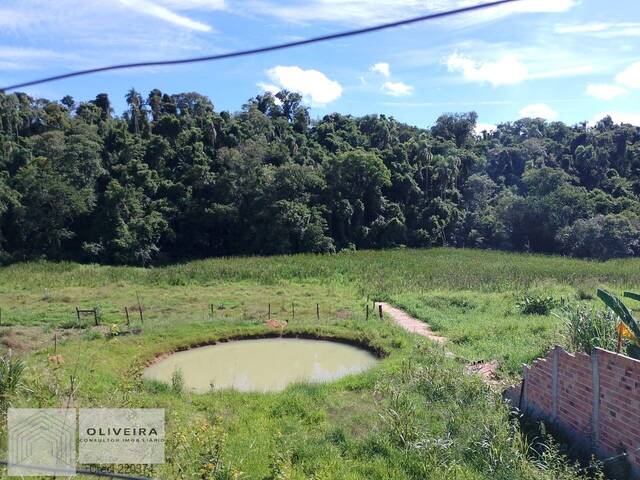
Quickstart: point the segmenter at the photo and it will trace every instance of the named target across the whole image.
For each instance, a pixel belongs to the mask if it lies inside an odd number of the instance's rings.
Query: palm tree
[[[143,101],[142,96],[132,87],[125,96],[125,99],[130,108],[132,121],[133,121],[135,135],[139,135],[139,122],[142,111],[142,107]]]

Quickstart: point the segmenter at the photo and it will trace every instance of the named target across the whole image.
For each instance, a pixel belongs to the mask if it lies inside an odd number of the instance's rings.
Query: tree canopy
[[[617,125],[608,117],[592,127],[526,118],[498,125],[496,130],[475,135],[476,113],[442,114],[430,130],[410,126],[383,115],[351,116],[334,113],[312,121],[300,95],[291,92],[267,93],[251,98],[238,113],[217,112],[209,99],[195,92],[168,94],[154,88],[146,97],[132,88],[126,93],[127,111],[115,116],[108,94],[100,93],[93,100],[78,102],[68,95],[57,102],[33,98],[23,93],[0,95],[0,263],[41,258],[141,265],[220,255],[322,252],[359,248],[450,246],[503,249],[602,258],[640,255],[640,127]]]

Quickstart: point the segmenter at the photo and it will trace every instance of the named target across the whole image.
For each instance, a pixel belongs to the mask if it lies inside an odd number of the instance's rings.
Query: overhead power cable
[[[457,15],[495,7],[510,3],[518,2],[523,0],[499,0],[431,14],[424,15],[393,22],[320,36],[307,39],[257,48],[220,54],[197,57],[168,60],[149,61],[119,64],[76,71],[29,81],[0,88],[0,93],[26,87],[74,77],[115,70],[174,65],[213,61],[259,54],[322,42],[369,33]]]

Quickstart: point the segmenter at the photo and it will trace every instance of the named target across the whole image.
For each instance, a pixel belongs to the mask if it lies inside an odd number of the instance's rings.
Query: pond
[[[144,378],[169,383],[175,371],[180,371],[184,379],[185,388],[196,393],[204,393],[212,390],[231,389],[247,392],[270,392],[283,390],[287,385],[297,382],[319,383],[333,381],[345,376],[361,372],[370,368],[378,362],[378,358],[368,350],[338,342],[291,338],[269,338],[233,341],[195,348],[175,353],[149,366],[144,373]]]

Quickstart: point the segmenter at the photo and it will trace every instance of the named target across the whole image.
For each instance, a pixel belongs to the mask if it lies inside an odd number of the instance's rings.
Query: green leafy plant
[[[88,341],[96,340],[102,338],[103,336],[101,332],[97,330],[87,329],[84,335],[84,339]]]
[[[525,314],[548,315],[552,309],[556,307],[558,303],[553,297],[541,295],[524,295],[517,301],[516,305],[521,313]]]
[[[629,298],[640,301],[640,294],[632,292],[626,291],[623,294],[623,296]]]
[[[619,298],[603,289],[598,289],[597,294],[600,299],[612,310],[632,333],[636,338],[640,340],[640,327],[630,311]]]
[[[580,305],[572,305],[568,304],[562,306],[555,315],[563,321],[563,335],[566,347],[572,351],[577,352],[583,352],[589,354],[597,347],[610,350],[614,349],[616,345],[616,319],[612,312],[590,309]]]
[[[183,393],[185,388],[185,382],[183,373],[181,369],[177,368],[172,372],[171,379],[171,388],[174,393],[179,394]]]
[[[589,292],[581,288],[576,292],[576,298],[581,301],[589,300],[593,300],[594,296]]]
[[[627,348],[627,354],[632,357],[636,358],[640,358],[640,327],[637,321],[633,316],[631,312],[621,300],[616,296],[602,289],[598,289],[597,293],[599,298],[615,313],[626,328],[627,332],[633,341],[628,343]],[[640,295],[629,292],[625,292],[625,296],[629,298],[640,299]]]

